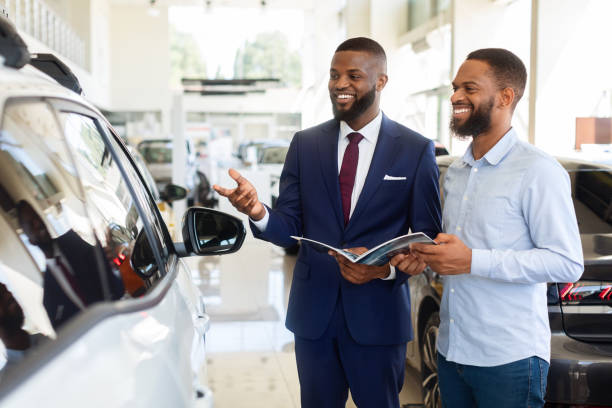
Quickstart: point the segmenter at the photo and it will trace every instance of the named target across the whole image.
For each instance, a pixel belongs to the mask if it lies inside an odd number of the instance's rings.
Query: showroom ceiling
[[[317,0],[153,0],[157,5],[166,6],[205,6],[209,5],[212,7],[235,7],[254,8],[262,6],[272,8],[292,8],[307,9],[312,8]],[[152,0],[111,0],[111,4],[126,5],[141,5],[146,6],[150,4]]]

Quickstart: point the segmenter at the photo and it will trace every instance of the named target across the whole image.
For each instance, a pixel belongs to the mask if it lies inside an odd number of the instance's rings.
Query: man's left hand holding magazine
[[[342,276],[347,280],[352,283],[360,285],[371,281],[375,279],[384,279],[388,278],[391,272],[390,265],[391,265],[403,272],[412,275],[420,273],[425,269],[426,265],[410,254],[400,254],[396,255],[391,259],[390,263],[382,266],[371,266],[352,262],[345,257],[331,250],[327,252],[335,258],[339,265]],[[359,255],[369,250],[363,247],[356,247],[343,250]]]

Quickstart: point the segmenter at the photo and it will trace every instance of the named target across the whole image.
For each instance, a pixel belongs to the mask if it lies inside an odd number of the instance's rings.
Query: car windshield
[[[593,234],[612,233],[612,171],[606,168],[602,169],[594,166],[586,165],[580,165],[576,169],[568,169],[572,186],[572,193],[579,229],[581,234]]]
[[[138,147],[139,152],[141,153],[144,159],[148,164],[165,163],[171,163],[172,159],[172,142],[156,142],[154,143],[141,143]]]
[[[284,164],[285,158],[287,154],[288,150],[288,146],[275,146],[271,147],[267,147],[260,150],[259,163],[264,164]]]

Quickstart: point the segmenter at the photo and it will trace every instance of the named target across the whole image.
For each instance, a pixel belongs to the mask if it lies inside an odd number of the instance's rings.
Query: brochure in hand
[[[324,243],[303,237],[291,236],[291,238],[301,241],[305,241],[319,251],[324,252],[328,250],[332,250],[337,252],[353,262],[367,265],[380,266],[384,265],[394,256],[399,253],[408,253],[410,250],[409,245],[413,243],[418,243],[437,244],[423,232],[418,232],[394,238],[375,247],[360,255],[357,255],[347,251],[333,247]]]

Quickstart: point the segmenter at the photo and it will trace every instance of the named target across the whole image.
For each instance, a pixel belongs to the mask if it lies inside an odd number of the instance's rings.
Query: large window
[[[408,29],[409,31],[416,28],[421,25],[436,17],[447,10],[450,6],[450,0],[408,0]]]

